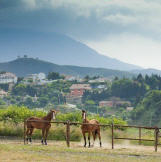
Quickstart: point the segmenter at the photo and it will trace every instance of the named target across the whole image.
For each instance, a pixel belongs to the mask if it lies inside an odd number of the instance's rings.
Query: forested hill
[[[22,77],[20,76],[25,76],[28,74],[30,74],[42,72],[46,73],[46,74],[53,71],[55,72],[59,72],[60,74],[64,74],[78,76],[83,77],[87,75],[91,75],[92,76],[97,75],[105,77],[116,77],[114,76],[121,77],[131,77],[135,74],[132,74],[128,72],[123,71],[115,70],[100,68],[81,67],[77,66],[61,65],[59,65],[44,61],[38,59],[30,58],[18,58],[16,60],[4,63],[0,63],[0,71],[6,71],[15,73],[17,76]]]

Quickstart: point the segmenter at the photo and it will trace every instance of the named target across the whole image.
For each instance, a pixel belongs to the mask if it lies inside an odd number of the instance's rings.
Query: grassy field
[[[65,142],[63,142],[49,141],[48,146],[43,146],[38,142],[40,141],[36,141],[31,145],[23,145],[23,141],[11,140],[6,140],[2,139],[4,140],[0,140],[0,162],[24,162],[22,161],[29,162],[83,162],[136,162],[157,162],[161,161],[161,148],[160,150],[159,148],[157,153],[154,152],[154,147],[150,146],[138,146],[130,145],[127,143],[125,143],[121,145],[115,145],[115,149],[111,151],[111,145],[109,144],[104,144],[102,148],[99,148],[97,145],[93,148],[84,148],[82,147],[83,143],[77,142],[72,142],[71,144],[71,148],[67,148]]]

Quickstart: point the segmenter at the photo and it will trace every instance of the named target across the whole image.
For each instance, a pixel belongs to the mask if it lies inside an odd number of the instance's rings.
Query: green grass
[[[48,146],[43,146],[39,143],[34,143],[31,145],[23,145],[23,142],[19,141],[8,140],[2,141],[1,139],[0,144],[0,161],[4,162],[9,161],[7,162],[16,161],[21,161],[28,162],[37,161],[44,162],[42,161],[49,162],[55,161],[64,162],[83,162],[81,161],[88,162],[141,162],[159,162],[161,158],[161,153],[160,149],[159,152],[155,153],[151,147],[145,147],[145,149],[139,148],[141,147],[135,148],[123,148],[117,148],[113,150],[112,150],[108,147],[103,146],[103,148],[96,147],[94,148],[86,148],[82,147],[82,143],[76,142],[71,142],[71,148],[67,148],[65,142],[62,142],[50,141]]]

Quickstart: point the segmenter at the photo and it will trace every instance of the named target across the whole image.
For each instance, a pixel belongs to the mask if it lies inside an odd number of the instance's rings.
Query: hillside
[[[153,69],[143,69],[141,70],[132,70],[131,72],[136,74],[149,75],[155,74],[161,76],[161,70]]]
[[[86,75],[90,75],[92,76],[97,75],[107,77],[112,77],[116,76],[121,77],[130,77],[134,76],[131,73],[117,70],[106,69],[102,68],[96,68],[84,67],[64,65],[59,65],[44,61],[36,59],[30,58],[18,58],[16,60],[4,63],[0,63],[0,71],[7,71],[15,73],[18,76],[25,76],[28,74],[30,74],[42,72],[46,73],[54,71],[54,72],[58,72],[62,74],[66,74],[71,75],[78,76],[82,77]]]
[[[105,56],[102,55],[98,53],[84,44],[73,39],[68,36],[62,34],[56,33],[48,33],[38,32],[15,30],[9,30],[5,29],[7,30],[1,30],[0,33],[0,62],[10,61],[16,58],[17,58],[18,55],[22,56],[26,54],[30,57],[34,57],[34,58],[38,57],[42,60],[48,61],[61,65],[73,65],[87,67],[95,67],[113,69],[122,70],[127,71],[137,69],[141,69],[140,67],[122,62],[118,60]]]

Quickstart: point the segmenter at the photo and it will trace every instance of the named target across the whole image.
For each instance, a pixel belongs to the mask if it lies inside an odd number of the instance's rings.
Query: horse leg
[[[45,145],[47,145],[47,138],[49,130],[51,126],[50,126],[46,128],[45,139]]]
[[[34,128],[30,128],[29,137],[30,135],[29,140],[29,142],[32,143],[32,138],[31,138]]]
[[[98,133],[99,140],[100,144],[100,147],[102,147],[101,137],[100,133],[100,129],[97,133]]]
[[[86,139],[85,132],[82,132],[84,139],[84,147],[86,147]]]
[[[96,137],[96,133],[94,132],[92,132],[93,138],[93,148],[94,146],[94,145]]]
[[[45,129],[42,129],[42,139],[41,142],[43,146],[44,143],[44,139]]]
[[[88,132],[88,136],[89,146],[90,149],[90,132]]]
[[[27,128],[27,130],[25,134],[26,137],[27,135],[26,142],[27,140],[27,145],[28,143],[29,137],[28,137],[30,129],[31,128]]]

